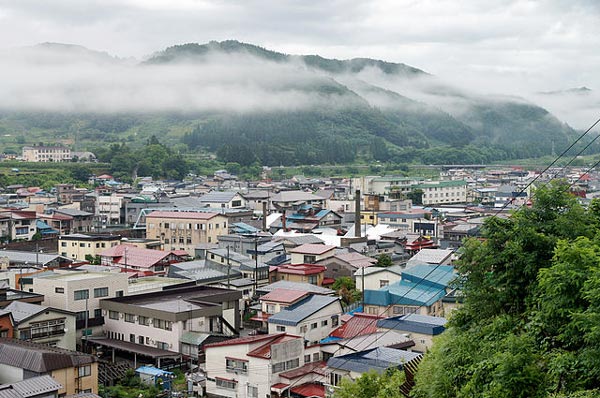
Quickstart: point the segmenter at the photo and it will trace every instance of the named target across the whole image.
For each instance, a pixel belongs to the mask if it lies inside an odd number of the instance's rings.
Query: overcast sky
[[[72,43],[124,57],[132,56],[140,58],[174,44],[215,40],[236,39],[287,53],[319,55],[338,58],[370,57],[409,64],[453,82],[486,91],[523,95],[530,93],[586,86],[600,92],[600,0],[385,0],[377,1],[343,0],[324,1],[302,0],[242,0],[236,1],[198,0],[0,0],[0,45],[2,49],[48,42]]]

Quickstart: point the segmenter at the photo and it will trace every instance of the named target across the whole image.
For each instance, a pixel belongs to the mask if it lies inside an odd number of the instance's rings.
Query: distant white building
[[[63,146],[25,146],[22,150],[22,157],[24,161],[33,162],[69,162],[72,158],[71,150]]]

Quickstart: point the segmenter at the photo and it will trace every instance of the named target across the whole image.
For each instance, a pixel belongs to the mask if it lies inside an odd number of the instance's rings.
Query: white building
[[[210,344],[205,347],[206,353],[206,373],[207,377],[206,388],[208,397],[227,397],[234,398],[241,397],[254,398],[270,396],[274,393],[281,395],[288,394],[287,389],[291,387],[294,393],[294,386],[300,387],[308,383],[322,383],[326,381],[320,360],[319,346],[306,347],[302,338],[284,333],[244,337],[219,343]]]
[[[22,150],[22,157],[24,161],[31,162],[65,162],[70,161],[72,157],[70,149],[62,146],[25,146]]]
[[[74,271],[58,271],[51,275],[43,275],[39,277],[33,277],[33,292],[44,295],[44,305],[68,311],[75,313],[77,322],[77,340],[80,340],[86,324],[86,316],[88,329],[93,330],[88,334],[95,335],[101,334],[102,330],[103,317],[100,307],[100,300],[106,298],[122,297],[127,294],[128,284],[128,278],[125,273]]]
[[[124,197],[113,194],[111,195],[101,195],[97,196],[96,211],[96,217],[98,217],[103,226],[107,225],[120,224],[122,202]]]
[[[424,205],[458,203],[467,203],[467,182],[463,180],[452,180],[450,181],[433,181],[416,185],[413,186],[413,189],[419,189],[423,191],[422,200],[422,205]]]
[[[340,323],[340,317],[343,311],[339,298],[319,295],[311,295],[274,314],[268,318],[268,327],[269,333],[285,332],[295,335],[302,336],[309,345],[315,345],[328,336],[332,330],[338,327]]]

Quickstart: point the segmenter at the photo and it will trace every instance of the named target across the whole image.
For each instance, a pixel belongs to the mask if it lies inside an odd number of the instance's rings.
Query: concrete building
[[[113,247],[119,244],[121,239],[121,235],[97,235],[75,234],[71,234],[69,235],[61,235],[58,239],[58,251],[60,255],[69,258],[82,261],[86,261],[86,256],[96,257],[107,248]]]
[[[425,205],[459,203],[467,203],[467,182],[463,180],[452,180],[448,181],[433,181],[420,184],[413,186],[413,189],[419,189],[423,191],[422,200],[422,205]]]
[[[104,272],[69,271],[56,272],[52,275],[42,275],[33,278],[33,291],[44,295],[44,305],[72,312],[76,315],[77,342],[80,343],[82,335],[98,335],[102,333],[102,327],[104,320],[100,306],[100,300],[105,298],[118,297],[124,296],[128,291],[128,279],[126,273]],[[88,330],[86,333],[86,316]]]
[[[103,344],[109,347],[114,347],[113,341],[120,342],[128,342],[133,353],[140,348],[151,347],[169,353],[183,353],[183,345],[187,340],[189,332],[226,336],[236,335],[240,327],[239,299],[243,296],[241,292],[205,286],[193,286],[131,296],[101,300],[100,304],[105,318],[104,333],[106,338]],[[94,339],[94,344],[102,341]]]
[[[71,160],[72,156],[69,148],[62,146],[24,146],[22,150],[22,157],[24,161],[31,162],[67,162]]]
[[[123,200],[122,195],[113,194],[109,195],[98,195],[96,198],[96,211],[95,215],[99,222],[101,227],[105,227],[109,225],[120,224],[121,222],[121,212]]]
[[[160,239],[163,243],[164,250],[185,250],[193,257],[195,247],[204,243],[216,243],[219,235],[225,235],[228,231],[228,219],[224,215],[217,213],[193,212],[155,211],[146,216],[146,237],[152,239]]]

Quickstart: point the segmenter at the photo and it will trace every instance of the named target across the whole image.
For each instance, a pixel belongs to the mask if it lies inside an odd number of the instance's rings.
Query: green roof
[[[432,188],[436,188],[436,187],[440,188],[456,186],[466,186],[467,182],[463,180],[448,180],[446,181],[440,181],[428,183],[418,184],[413,186],[413,188],[417,189]]]

